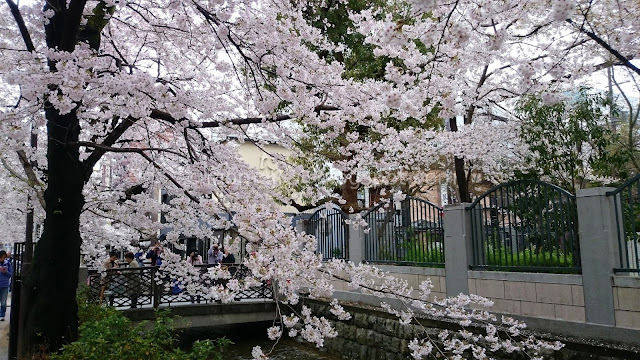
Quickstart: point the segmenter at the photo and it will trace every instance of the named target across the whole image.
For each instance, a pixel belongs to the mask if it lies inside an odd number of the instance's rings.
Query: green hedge
[[[88,302],[83,289],[79,296],[79,315],[80,319],[79,340],[64,346],[61,353],[51,355],[52,360],[182,360],[223,360],[223,349],[233,342],[224,338],[213,341],[200,341],[194,342],[189,353],[178,348],[178,340],[173,331],[173,321],[168,310],[156,311],[156,320],[152,324],[144,323],[135,325],[119,311]]]

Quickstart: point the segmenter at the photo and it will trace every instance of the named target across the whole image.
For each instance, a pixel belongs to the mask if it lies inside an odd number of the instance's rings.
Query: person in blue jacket
[[[6,251],[2,250],[0,253],[0,321],[4,321],[6,313],[7,305],[7,299],[13,273],[11,259],[7,257]]]

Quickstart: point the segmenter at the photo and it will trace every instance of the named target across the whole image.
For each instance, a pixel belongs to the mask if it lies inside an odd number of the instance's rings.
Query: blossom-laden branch
[[[575,23],[572,19],[566,19],[566,22],[570,24],[581,32],[585,34],[617,59],[621,65],[640,75],[640,69],[632,63],[629,58],[621,54],[618,50],[614,48],[608,43],[603,39],[592,31],[586,29],[584,25],[579,25]]]

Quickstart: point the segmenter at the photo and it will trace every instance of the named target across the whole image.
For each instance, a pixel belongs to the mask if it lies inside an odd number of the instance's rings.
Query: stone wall
[[[624,276],[614,276],[613,280],[614,302],[614,306],[616,322],[616,326],[628,328],[640,329],[640,277]]]
[[[584,296],[582,282],[582,276],[578,275],[560,274],[514,273],[479,271],[469,271],[469,289],[470,293],[486,297],[494,301],[493,312],[576,322],[585,322]]]
[[[330,308],[326,302],[304,298],[302,303],[311,309],[315,315],[324,316],[332,323],[339,335],[335,338],[325,340],[324,347],[329,353],[340,356],[345,359],[376,360],[391,360],[410,359],[409,341],[416,337],[424,338],[426,333],[432,338],[437,339],[437,334],[444,329],[454,330],[458,329],[457,325],[437,320],[419,319],[408,325],[401,325],[396,317],[382,311],[378,307],[351,303],[342,305],[353,317],[347,321],[337,321],[330,312]],[[616,342],[599,342],[574,338],[553,337],[549,340],[559,340],[566,344],[564,349],[545,358],[560,360],[576,360],[580,359],[607,360],[640,359],[640,348],[616,345]],[[494,358],[502,360],[520,358],[526,358],[507,354],[501,357],[494,354]]]
[[[388,314],[368,309],[345,306],[346,310],[352,314],[352,319],[345,321],[331,321],[338,333],[338,337],[325,340],[324,348],[331,353],[339,355],[344,359],[391,360],[408,359],[410,354],[408,347],[409,341],[419,334],[423,333],[422,327],[416,324],[412,324],[404,326],[394,317]],[[326,303],[305,299],[304,305],[310,307],[315,315],[323,315],[329,319],[335,319]],[[438,329],[432,331],[437,334]]]

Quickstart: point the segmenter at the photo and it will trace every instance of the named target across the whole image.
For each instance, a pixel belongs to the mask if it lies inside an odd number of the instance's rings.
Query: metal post
[[[152,305],[154,309],[158,308],[161,298],[161,291],[160,287],[156,282],[156,277],[157,267],[154,267],[151,271],[151,281],[152,301]]]
[[[21,272],[21,282],[20,287],[24,284],[29,275],[30,265],[33,255],[33,240],[34,218],[34,211],[31,194],[27,197],[27,208],[25,242],[25,247],[21,261],[22,265]],[[17,329],[9,332],[17,334],[17,339],[13,341],[17,344],[16,348],[15,358],[21,358],[24,350],[24,344],[26,340],[26,333],[25,329],[27,305],[29,300],[27,293],[20,290],[20,299],[19,304],[12,304],[12,306],[19,305],[17,324]],[[32,126],[30,137],[30,145],[32,149],[37,149],[37,135]],[[35,167],[36,163],[32,160],[30,166]]]

